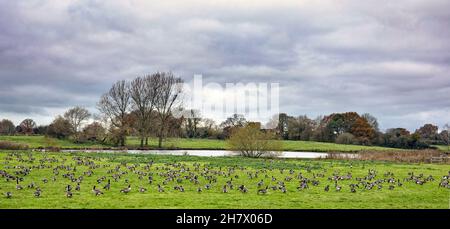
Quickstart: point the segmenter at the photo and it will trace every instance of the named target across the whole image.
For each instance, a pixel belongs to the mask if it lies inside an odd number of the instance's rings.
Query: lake
[[[62,152],[94,152],[117,153],[143,154],[177,155],[182,156],[182,155],[197,156],[213,157],[226,156],[235,156],[239,155],[239,153],[227,150],[62,150]],[[287,151],[283,151],[279,157],[282,158],[307,158],[311,159],[318,158],[324,158],[328,155],[327,153],[313,152],[303,152]],[[353,155],[348,153],[345,155]]]

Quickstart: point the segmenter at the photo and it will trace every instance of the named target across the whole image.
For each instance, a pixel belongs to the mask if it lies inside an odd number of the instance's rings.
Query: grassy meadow
[[[153,155],[114,153],[60,153],[21,152],[2,151],[0,155],[0,208],[193,208],[328,208],[432,208],[449,209],[450,189],[439,187],[440,178],[449,175],[450,165],[426,164],[405,164],[399,163],[335,160],[279,159],[258,159],[235,157],[209,157]],[[19,184],[23,189],[18,191],[14,177],[24,178]],[[66,197],[66,185],[71,185],[72,198]],[[96,196],[92,191],[94,185],[104,194]],[[367,184],[377,183],[371,190],[364,187],[363,182]],[[239,185],[245,185],[248,192],[244,193],[238,190]],[[128,194],[119,191],[131,185],[131,190]],[[227,193],[223,192],[223,186],[231,182],[233,188],[227,186]],[[40,197],[34,197],[38,186],[41,190]],[[352,193],[351,184],[360,184]],[[103,187],[111,180],[109,191]],[[303,182],[307,184],[307,188],[298,189]],[[184,192],[173,188],[177,186],[183,186]],[[264,187],[268,188],[265,193],[257,193]],[[6,192],[13,194],[10,198],[5,197]],[[141,187],[146,189],[145,193],[138,191]],[[284,194],[279,182],[283,182]],[[74,190],[79,182],[80,190]],[[158,190],[158,183],[164,191]],[[417,180],[425,183],[417,185]],[[337,185],[343,189],[336,191]],[[329,191],[325,191],[325,186],[329,186]],[[27,187],[34,182],[34,187]],[[151,185],[149,181],[150,175],[152,179]],[[202,188],[202,192],[198,192],[198,188]],[[205,188],[209,183],[210,189]],[[258,186],[262,179],[263,184]],[[372,173],[372,178],[367,178]],[[392,178],[393,182],[387,182]]]
[[[283,141],[283,149],[286,151],[297,151],[320,152],[356,152],[364,150],[384,151],[389,150],[401,150],[397,149],[374,146],[347,145],[341,144],[307,141]],[[26,144],[31,148],[35,148],[53,146],[64,148],[84,149],[85,148],[97,148],[112,147],[109,145],[105,145],[89,143],[76,144],[69,140],[63,140],[44,137],[46,136],[0,136],[0,141],[9,141],[19,143]],[[212,149],[210,150],[219,149],[227,149],[228,147],[226,141],[215,139],[198,139],[176,138],[170,138],[163,142],[163,148],[176,149]],[[139,147],[139,139],[136,137],[127,137],[127,147]],[[152,138],[149,142],[149,148],[157,148],[157,139]]]

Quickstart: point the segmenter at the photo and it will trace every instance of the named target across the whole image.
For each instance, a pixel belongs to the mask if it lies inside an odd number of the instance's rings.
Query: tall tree
[[[19,126],[20,126],[21,133],[29,135],[28,134],[33,134],[33,130],[36,126],[36,123],[31,119],[26,119],[22,121]]]
[[[198,137],[198,126],[202,119],[201,116],[200,111],[194,109],[190,109],[189,111],[188,109],[188,114],[186,118],[186,133],[188,137],[189,138],[194,138]]]
[[[168,126],[169,117],[171,117],[172,109],[176,106],[180,99],[182,92],[182,79],[174,76],[171,72],[158,72],[152,76],[154,79],[154,83],[159,86],[156,95],[156,102],[155,106],[160,123],[159,129],[157,134],[158,138],[158,147],[161,148],[163,139],[166,137]]]
[[[53,137],[60,139],[64,139],[67,138],[73,134],[74,134],[74,130],[73,126],[68,119],[61,117],[62,116],[57,116],[54,120],[48,127],[47,131],[47,135]]]
[[[158,87],[159,87],[158,82],[153,75],[146,75],[148,76],[135,78],[130,85],[130,92],[132,108],[134,109],[137,120],[137,130],[139,134],[140,140],[140,146],[143,147],[145,140],[145,145],[148,145],[148,141],[151,117],[156,101],[157,97]]]
[[[13,135],[15,132],[15,127],[12,121],[11,121],[7,119],[2,119],[4,120],[0,121],[0,135]]]
[[[233,130],[237,129],[237,128],[245,126],[247,124],[247,120],[245,119],[244,115],[240,114],[233,114],[232,116],[227,118],[225,121],[220,124],[220,126],[223,130],[224,139],[225,138],[229,138],[230,137]]]
[[[70,109],[64,113],[64,117],[70,124],[72,128],[72,131],[75,135],[75,139],[78,140],[79,134],[80,133],[82,124],[86,121],[91,117],[91,115],[88,110],[82,107],[78,106],[77,106]]]
[[[443,135],[444,142],[447,144],[447,149],[450,153],[450,123],[449,125],[448,123],[444,125],[443,128],[444,129],[441,133],[441,135]]]
[[[366,119],[367,122],[371,125],[374,130],[378,132],[379,130],[379,124],[377,118],[369,113],[365,113],[360,116],[365,119]]]
[[[122,80],[117,82],[112,86],[108,92],[103,95],[97,105],[99,110],[107,117],[113,128],[117,128],[113,131],[117,136],[117,142],[119,146],[125,146],[125,141],[128,130],[128,119],[127,114],[129,110],[130,106],[130,98],[129,85],[126,81]]]
[[[438,140],[438,126],[436,126],[432,124],[425,124],[425,125],[416,130],[415,133],[419,135],[421,139],[425,140],[428,143],[435,144]]]

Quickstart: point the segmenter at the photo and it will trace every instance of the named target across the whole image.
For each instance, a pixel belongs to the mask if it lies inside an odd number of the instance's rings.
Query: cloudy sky
[[[281,87],[280,109],[292,115],[306,114],[311,117],[334,112],[354,111],[362,113],[369,112],[378,118],[382,129],[401,126],[413,130],[425,123],[443,124],[450,121],[450,0],[369,1],[348,0],[320,1],[285,1],[281,0],[235,1],[226,0],[220,1],[199,0],[193,1],[136,1],[42,0],[16,1],[0,0],[0,119],[7,118],[17,122],[26,117],[32,117],[40,124],[48,124],[54,116],[75,105],[82,105],[95,112],[97,99],[118,79],[128,79],[157,71],[172,71],[187,81],[191,80],[194,74],[202,74],[207,81],[224,83],[229,82],[279,82]]]

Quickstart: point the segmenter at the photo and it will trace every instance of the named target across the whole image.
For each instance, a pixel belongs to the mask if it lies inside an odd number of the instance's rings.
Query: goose
[[[5,194],[6,198],[9,198],[7,199],[12,198],[12,193],[10,192],[6,192]]]
[[[198,193],[202,192],[202,188],[200,187],[198,187],[197,190]]]
[[[243,193],[247,193],[248,191],[248,190],[244,185],[240,185],[238,188],[238,190],[242,192]]]
[[[72,190],[72,186],[71,185],[67,185],[66,188],[66,192],[70,192]]]
[[[267,187],[263,189],[259,189],[257,192],[257,194],[266,194],[268,189],[268,186],[265,186]]]
[[[324,189],[324,191],[328,192],[329,190],[329,185],[327,185]]]
[[[224,193],[227,193],[228,192],[227,187],[225,184],[222,189],[223,194]]]
[[[164,189],[160,186],[162,185],[158,184],[158,192],[164,192]]]
[[[93,186],[92,192],[96,195],[94,196],[98,196],[103,194],[103,192],[98,189],[96,189],[96,186]]]
[[[81,190],[80,185],[80,183],[77,183],[77,186],[75,188],[76,191],[80,191]]]
[[[34,196],[38,198],[41,196],[41,191],[38,187],[34,193]]]
[[[390,185],[389,188],[389,190],[394,190],[395,186],[394,185]]]
[[[337,192],[341,191],[342,187],[338,185],[336,185],[335,189],[337,190],[335,191],[339,191]]]
[[[286,186],[281,186],[281,191],[282,193],[286,193],[287,191],[285,187]]]
[[[262,180],[258,182],[257,185],[258,187],[262,187],[260,186],[264,185],[264,181]]]
[[[143,193],[147,191],[147,189],[143,187],[140,187],[139,190],[140,193]]]
[[[180,185],[179,187],[179,191],[182,192],[186,191],[185,190],[184,187]]]
[[[103,189],[108,190],[110,190],[111,182],[110,184],[110,179],[108,179],[108,183],[105,185]]]
[[[73,195],[71,191],[66,191],[66,197],[68,198],[72,198]]]
[[[206,184],[205,187],[205,189],[209,190],[211,188],[211,184]]]
[[[126,194],[130,192],[131,190],[131,185],[128,185],[128,187],[120,190],[121,193],[125,193]]]
[[[23,188],[19,183],[19,179],[17,179],[17,183],[16,188],[18,190],[22,190]]]
[[[33,182],[31,183],[26,187],[30,188],[30,189],[35,187],[35,183]]]

